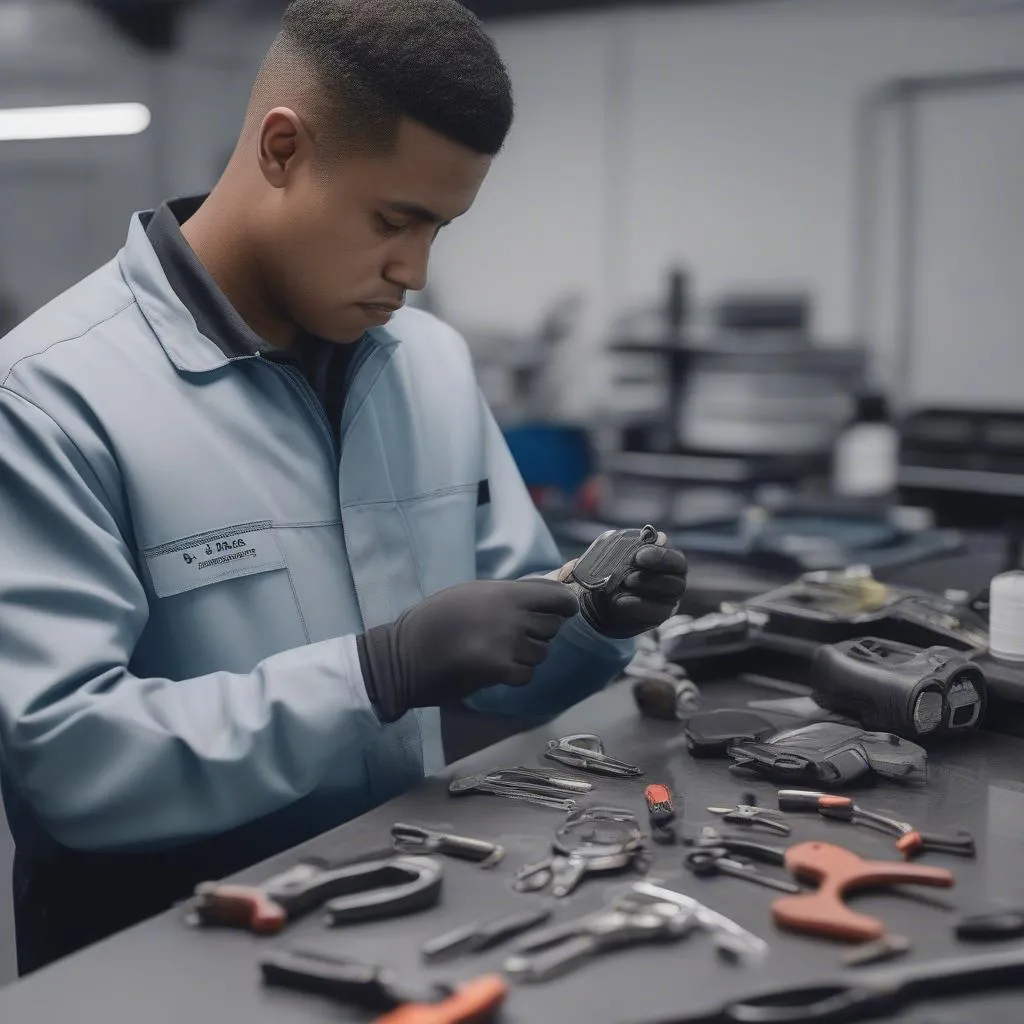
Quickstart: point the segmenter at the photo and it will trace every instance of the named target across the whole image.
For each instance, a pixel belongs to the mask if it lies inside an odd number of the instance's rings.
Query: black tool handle
[[[478,932],[478,937],[474,944],[474,949],[481,951],[492,948],[550,920],[553,911],[547,907],[511,914],[483,925]]]
[[[958,939],[968,941],[983,941],[1002,940],[1024,936],[1024,910],[1013,909],[969,916],[962,919],[955,927],[955,933]]]
[[[779,809],[784,812],[807,812],[818,811],[820,799],[828,794],[816,791],[792,789],[778,790],[777,796]]]
[[[954,957],[911,967],[860,975],[856,984],[828,983],[771,990],[763,995],[721,1005],[716,1010],[695,1012],[658,1020],[655,1024],[841,1024],[847,1024],[890,1015],[913,1002],[999,987],[1024,987],[1024,943],[1004,952],[968,957]]]
[[[351,1003],[372,1011],[386,1011],[408,1002],[428,1001],[443,998],[446,990],[436,989],[428,991],[405,988],[390,973],[377,966],[315,953],[310,954],[288,951],[266,955],[259,965],[265,984],[324,996],[343,1002]]]
[[[757,862],[781,866],[785,866],[785,848],[775,847],[753,841],[743,837],[726,836],[718,836],[713,840],[691,843],[695,851],[703,847],[720,848],[735,856],[744,857]]]
[[[501,852],[501,847],[489,842],[472,838],[453,835],[439,835],[436,852],[477,863],[498,857]]]
[[[970,834],[964,831],[949,835],[920,832],[923,852],[941,852],[970,857],[975,857],[976,853],[975,839]]]

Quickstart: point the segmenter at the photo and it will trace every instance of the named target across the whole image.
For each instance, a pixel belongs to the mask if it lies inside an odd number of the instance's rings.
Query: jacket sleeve
[[[47,414],[16,393],[0,387],[0,727],[0,751],[9,780],[46,829],[62,844],[77,849],[125,850],[214,834],[275,811],[313,790],[338,751],[355,758],[383,729],[367,700],[352,635],[270,656],[247,674],[219,672],[190,679],[138,678],[127,667],[148,616],[147,596],[103,485],[80,450]]]
[[[513,579],[528,575],[552,572],[565,561],[528,491],[494,416],[481,395],[480,403],[490,501],[480,509],[477,532],[477,576],[482,579]],[[553,642],[547,659],[538,667],[528,687],[494,686],[479,692],[465,702],[475,710],[489,713],[545,717],[555,715],[604,687],[631,659],[636,649],[634,640],[613,640],[598,634],[578,615],[566,623]]]

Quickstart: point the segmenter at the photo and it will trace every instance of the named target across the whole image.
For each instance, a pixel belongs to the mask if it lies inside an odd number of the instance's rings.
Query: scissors
[[[915,1003],[990,989],[1010,987],[1024,988],[1024,943],[1002,952],[968,957],[953,957],[910,967],[858,974],[855,979],[774,989],[754,997],[725,1003],[714,1009],[661,1019],[648,1024],[846,1024],[891,1015]]]

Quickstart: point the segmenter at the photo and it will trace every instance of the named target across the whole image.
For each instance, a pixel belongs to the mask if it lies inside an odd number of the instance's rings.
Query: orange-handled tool
[[[509,987],[501,975],[486,975],[475,979],[462,986],[450,997],[438,1003],[407,1003],[376,1019],[375,1024],[489,1024],[505,1001]]]
[[[923,852],[935,852],[970,857],[975,857],[975,844],[972,836],[963,830],[949,836],[922,832],[908,823],[860,807],[849,797],[806,790],[779,790],[778,795],[779,808],[783,811],[816,811],[824,817],[866,826],[897,837],[897,847],[908,860]]]
[[[772,905],[772,916],[777,925],[790,930],[855,942],[875,940],[885,934],[885,926],[880,920],[850,910],[843,901],[847,894],[860,889],[912,883],[941,887],[952,887],[956,879],[948,869],[891,861],[868,861],[849,850],[827,843],[807,842],[792,846],[785,852],[785,865],[796,878],[820,883],[815,892],[778,898]]]

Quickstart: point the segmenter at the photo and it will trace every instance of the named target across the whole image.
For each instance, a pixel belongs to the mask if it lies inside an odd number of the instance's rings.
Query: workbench
[[[185,923],[187,906],[178,907],[0,990],[0,1024],[227,1024],[302,1024],[373,1020],[373,1015],[299,993],[262,987],[258,963],[262,950],[312,947],[395,968],[404,978],[458,982],[501,968],[508,947],[425,968],[418,953],[422,941],[474,920],[487,920],[544,903],[549,896],[513,892],[510,881],[518,868],[545,858],[562,813],[489,795],[448,796],[449,778],[497,766],[562,767],[542,756],[547,739],[578,732],[598,733],[611,755],[642,765],[647,773],[638,780],[599,779],[582,804],[629,807],[646,826],[643,786],[652,781],[669,784],[687,830],[720,823],[705,807],[739,802],[742,792],[754,792],[763,807],[775,807],[777,784],[732,776],[724,762],[692,759],[677,723],[641,719],[627,685],[620,682],[541,728],[515,735],[450,765],[444,774],[352,822],[239,874],[231,880],[255,884],[308,856],[338,857],[381,848],[399,821],[497,841],[505,847],[504,861],[490,869],[445,857],[442,897],[437,907],[407,917],[329,929],[316,914],[297,922],[276,938],[259,938],[231,930],[196,930]],[[769,956],[759,966],[732,965],[717,956],[708,935],[697,933],[669,945],[640,945],[605,955],[556,980],[537,985],[515,984],[500,1019],[505,1024],[624,1024],[651,1020],[675,1011],[710,1009],[727,999],[748,996],[782,984],[811,982],[842,975],[840,943],[780,933],[769,918],[773,891],[731,878],[697,879],[681,866],[685,847],[652,845],[649,877],[694,896],[770,942]],[[970,830],[978,843],[976,860],[929,853],[921,862],[949,867],[956,873],[956,887],[936,894],[956,905],[955,912],[892,895],[859,895],[855,907],[882,918],[893,933],[910,936],[914,949],[892,967],[1007,947],[1008,943],[966,944],[954,939],[953,924],[963,914],[1024,903],[1024,739],[986,730],[931,749],[929,785],[916,791],[885,783],[858,796],[859,801],[931,831]],[[1020,1024],[1024,992],[1012,991],[918,1005],[889,1020],[919,1024]],[[979,588],[1000,568],[998,550],[989,548],[898,573],[899,581],[919,586]],[[869,858],[897,859],[892,837],[815,816],[791,815],[792,842],[818,838],[844,845]],[[554,922],[566,921],[603,906],[608,898],[643,876],[635,874],[587,878],[570,897],[558,901]],[[771,689],[731,680],[702,684],[702,707],[708,709],[785,696]],[[758,829],[750,836],[778,843]]]
[[[716,823],[705,806],[738,803],[742,791],[753,791],[765,807],[775,806],[775,784],[736,779],[721,762],[691,759],[677,724],[640,719],[627,684],[616,684],[542,728],[511,738],[451,766],[445,774],[352,822],[235,877],[255,883],[308,855],[334,856],[382,846],[397,820],[499,841],[506,849],[504,861],[490,870],[445,857],[442,898],[435,908],[402,918],[329,929],[317,915],[301,920],[276,937],[259,938],[233,930],[195,930],[184,924],[185,907],[179,907],[13,984],[0,993],[2,1024],[225,1024],[286,1024],[370,1020],[372,1016],[306,994],[263,988],[257,964],[261,951],[271,948],[313,947],[393,967],[409,978],[464,980],[501,967],[506,949],[424,968],[418,955],[420,942],[474,919],[496,917],[543,902],[543,894],[515,894],[509,883],[518,867],[544,858],[561,813],[489,795],[448,796],[448,777],[494,766],[559,766],[541,757],[546,739],[581,731],[598,732],[610,753],[645,767],[643,780],[599,780],[585,803],[631,807],[645,825],[644,783],[667,782],[688,824]],[[756,966],[731,965],[717,956],[708,935],[697,933],[669,945],[640,945],[595,959],[557,981],[514,986],[501,1020],[510,1024],[644,1021],[683,1007],[710,1008],[727,997],[749,995],[782,982],[816,980],[840,973],[840,944],[778,932],[769,918],[772,891],[738,879],[697,879],[682,869],[683,846],[655,846],[649,875],[699,898],[771,943],[767,960]],[[982,731],[932,753],[928,787],[913,792],[886,783],[860,799],[933,831],[967,828],[979,843],[977,860],[928,854],[924,861],[953,868],[957,887],[940,893],[964,912],[1024,901],[1024,740]],[[959,914],[895,895],[857,896],[857,908],[882,917],[894,932],[912,937],[915,948],[897,964],[979,950],[976,944],[956,943],[952,929]],[[936,1024],[1020,1022],[1022,992],[1009,992],[915,1007],[894,1020]],[[792,815],[792,841],[817,838],[837,842],[870,857],[896,858],[892,838],[848,824]],[[591,877],[558,906],[556,922],[596,909],[638,875]],[[735,681],[703,687],[704,707],[727,706],[779,695]]]

